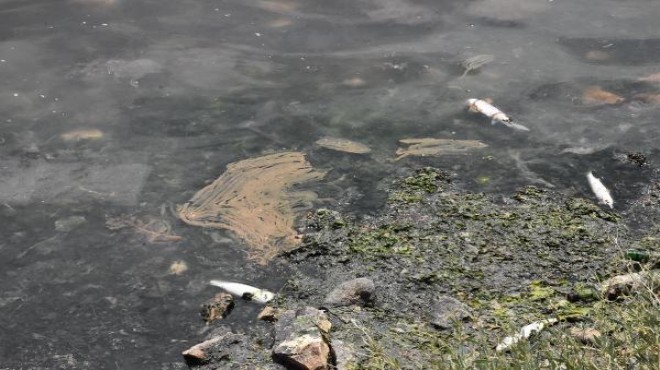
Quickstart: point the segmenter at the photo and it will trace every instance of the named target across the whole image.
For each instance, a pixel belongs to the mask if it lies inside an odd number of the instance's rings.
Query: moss
[[[530,300],[534,301],[539,300],[544,300],[551,297],[555,294],[555,289],[551,287],[544,286],[541,281],[534,281],[530,286]]]

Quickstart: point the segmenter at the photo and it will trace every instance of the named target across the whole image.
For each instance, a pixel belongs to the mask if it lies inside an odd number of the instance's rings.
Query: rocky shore
[[[301,246],[276,258],[291,267],[291,278],[259,316],[265,323],[239,332],[223,325],[221,318],[214,322],[199,344],[183,352],[187,363],[192,369],[379,369],[568,368],[589,362],[607,368],[650,368],[659,361],[660,341],[653,323],[660,324],[658,299],[660,236],[660,185],[652,170],[647,193],[614,211],[581,197],[573,197],[531,186],[501,198],[462,190],[451,181],[457,176],[432,168],[423,168],[391,183],[386,208],[375,217],[351,218],[331,209],[318,209],[307,216],[305,237]],[[627,250],[641,251],[651,258],[633,258]],[[214,317],[224,317],[224,312],[214,312]]]

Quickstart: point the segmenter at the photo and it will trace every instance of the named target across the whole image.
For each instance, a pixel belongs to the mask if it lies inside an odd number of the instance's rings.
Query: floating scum
[[[317,195],[310,191],[294,191],[290,189],[293,185],[322,179],[327,172],[314,170],[301,152],[283,152],[244,160],[229,164],[226,170],[218,179],[195,194],[190,201],[179,207],[178,214],[181,220],[191,225],[206,227],[228,229],[245,242],[249,248],[248,255],[250,259],[265,265],[280,251],[290,249],[299,243],[298,235],[294,228],[295,210],[315,199]]]

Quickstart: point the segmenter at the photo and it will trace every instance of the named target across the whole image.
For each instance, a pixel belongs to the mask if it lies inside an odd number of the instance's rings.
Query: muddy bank
[[[269,322],[262,321],[240,332],[217,325],[201,341],[216,338],[201,360],[189,362],[191,367],[201,369],[230,368],[325,368],[325,363],[342,369],[421,368],[461,368],[492,363],[497,344],[524,325],[542,320],[560,320],[550,331],[567,331],[577,323],[590,322],[593,312],[605,302],[601,284],[606,278],[634,271],[653,270],[659,264],[653,258],[642,263],[625,259],[625,251],[630,248],[659,253],[657,222],[660,218],[660,187],[656,170],[644,169],[650,185],[638,199],[613,211],[589,199],[566,196],[551,190],[529,186],[507,196],[494,196],[464,191],[453,181],[460,177],[431,167],[411,171],[409,176],[387,181],[388,203],[377,216],[351,217],[330,209],[321,209],[308,214],[304,241],[298,248],[276,258],[291,268],[291,278],[270,305],[276,312],[268,316]],[[297,332],[309,340],[303,357],[324,357],[324,345],[328,346],[328,353],[320,364],[304,365],[276,351],[293,342]]]

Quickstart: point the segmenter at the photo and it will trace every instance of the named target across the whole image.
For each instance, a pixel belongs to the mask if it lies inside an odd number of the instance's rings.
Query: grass
[[[657,282],[650,282],[630,295],[615,301],[599,300],[594,302],[589,314],[574,322],[561,321],[512,346],[509,351],[496,352],[493,345],[501,338],[493,340],[493,331],[515,334],[521,326],[515,320],[498,319],[496,323],[455,323],[454,329],[450,335],[443,335],[421,323],[407,324],[401,323],[389,329],[390,334],[376,335],[364,326],[357,326],[364,341],[365,360],[354,366],[354,370],[395,370],[413,368],[458,370],[463,369],[567,369],[601,370],[660,369],[660,301]],[[578,330],[594,329],[601,335],[591,338],[578,338],[570,332]],[[399,361],[403,355],[407,361]],[[472,329],[481,326],[477,331]]]

